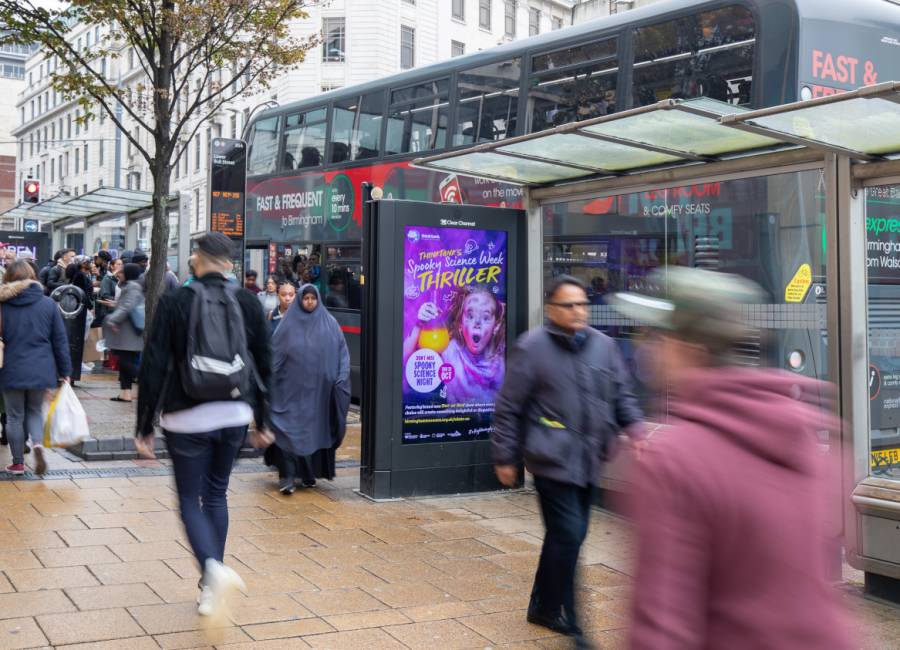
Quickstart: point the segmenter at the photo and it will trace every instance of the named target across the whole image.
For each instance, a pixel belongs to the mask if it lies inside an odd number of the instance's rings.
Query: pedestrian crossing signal
[[[39,181],[31,180],[26,180],[23,189],[23,202],[28,203],[38,203],[40,200],[40,185]]]

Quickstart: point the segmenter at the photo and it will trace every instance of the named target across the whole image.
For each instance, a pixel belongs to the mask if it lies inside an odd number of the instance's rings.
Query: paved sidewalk
[[[244,575],[249,591],[234,607],[234,624],[206,638],[194,610],[198,574],[179,525],[170,476],[0,482],[0,649],[42,647],[143,650],[211,647],[234,649],[367,648],[563,648],[564,640],[523,620],[542,532],[534,495],[529,491],[373,504],[355,494],[358,470],[346,470],[332,483],[285,498],[276,491],[273,473],[234,474],[230,496],[232,523],[226,561]],[[624,522],[597,510],[583,556],[584,624],[603,648],[623,647],[632,548]],[[849,603],[861,614],[860,636],[873,648],[900,648],[900,610],[861,600],[858,585],[850,582],[842,588]]]

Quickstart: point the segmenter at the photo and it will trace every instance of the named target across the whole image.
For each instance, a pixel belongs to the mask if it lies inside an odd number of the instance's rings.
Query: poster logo
[[[452,203],[463,204],[462,191],[456,174],[451,174],[441,181],[439,188],[441,203]]]
[[[408,231],[407,236],[408,241],[414,243],[418,243],[421,237],[419,231],[413,229]]]

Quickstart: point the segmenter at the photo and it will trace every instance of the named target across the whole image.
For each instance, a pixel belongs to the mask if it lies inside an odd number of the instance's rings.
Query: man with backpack
[[[157,413],[172,462],[183,524],[202,573],[198,613],[218,619],[227,615],[226,596],[244,585],[237,573],[222,563],[228,527],[227,490],[232,467],[253,420],[257,425],[250,442],[259,448],[271,443],[272,437],[262,428],[267,420],[267,390],[271,369],[268,327],[260,304],[253,294],[226,281],[226,274],[231,271],[232,240],[219,233],[208,233],[199,239],[191,261],[197,279],[189,286],[165,293],[159,300],[142,357],[137,416],[136,446],[143,457],[153,457],[154,419]]]

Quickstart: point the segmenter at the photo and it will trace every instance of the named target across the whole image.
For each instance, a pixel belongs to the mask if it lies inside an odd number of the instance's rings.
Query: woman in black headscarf
[[[321,302],[318,290],[313,285],[303,285],[298,297],[286,312],[273,338],[273,374],[270,417],[276,441],[266,452],[266,462],[279,468],[279,488],[283,494],[293,494],[297,480],[307,487],[314,486],[317,478],[333,479],[335,474],[335,452],[343,440],[350,400],[350,359],[346,342],[338,324]]]

